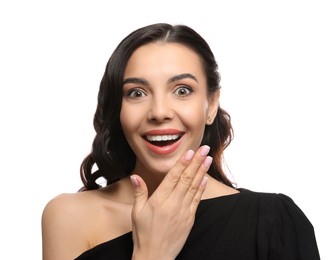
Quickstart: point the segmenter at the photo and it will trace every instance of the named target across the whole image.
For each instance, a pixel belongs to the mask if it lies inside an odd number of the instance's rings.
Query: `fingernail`
[[[139,185],[139,183],[136,177],[132,175],[131,177],[130,175],[130,179],[132,183],[132,184],[134,187],[138,187]]]
[[[207,168],[209,168],[213,160],[213,158],[209,156],[207,156],[203,163],[203,165]]]
[[[201,187],[203,187],[207,184],[208,178],[209,177],[204,176],[200,184]]]
[[[202,147],[201,146],[201,151],[200,152],[201,156],[205,157],[209,152],[210,148],[210,147],[206,145]]]
[[[194,152],[193,150],[188,150],[186,153],[184,159],[185,157],[185,160],[189,161],[193,158]]]

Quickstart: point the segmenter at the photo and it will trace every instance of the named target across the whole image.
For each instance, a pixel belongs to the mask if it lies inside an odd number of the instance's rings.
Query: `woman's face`
[[[210,122],[217,113],[219,93],[209,98],[207,92],[206,76],[203,70],[200,58],[194,51],[179,43],[164,43],[158,42],[142,46],[133,53],[127,64],[124,75],[123,97],[120,118],[122,127],[127,140],[136,156],[135,172],[149,172],[166,174],[185,151],[189,149],[195,150],[200,146],[203,136],[206,123]]]

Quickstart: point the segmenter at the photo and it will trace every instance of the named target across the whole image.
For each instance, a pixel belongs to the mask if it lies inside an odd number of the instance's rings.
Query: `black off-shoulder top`
[[[316,260],[320,259],[313,227],[305,215],[289,196],[281,194],[255,192],[245,189],[239,189],[240,193],[231,195],[208,199],[201,201],[197,210],[195,223],[183,248],[176,259],[181,260],[280,260]],[[131,259],[133,247],[132,233],[130,232],[96,246],[78,256],[76,260],[127,260]]]

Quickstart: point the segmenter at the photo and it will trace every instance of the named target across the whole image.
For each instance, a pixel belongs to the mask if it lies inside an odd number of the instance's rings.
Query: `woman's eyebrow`
[[[189,73],[182,73],[184,74],[179,74],[172,77],[168,79],[167,83],[169,84],[182,79],[188,78],[192,79],[197,82],[198,82],[197,78],[193,75]],[[123,81],[123,85],[130,83],[140,84],[142,85],[149,86],[149,82],[143,78],[131,77],[132,78],[128,78]]]
[[[193,75],[188,73],[182,73],[184,74],[180,74],[172,77],[166,82],[168,83],[172,83],[178,80],[184,79],[187,78],[193,79],[194,81],[198,82],[197,78]]]
[[[149,84],[150,83],[146,80],[142,78],[132,77],[133,78],[128,78],[123,81],[123,85],[130,83],[140,84],[143,85],[148,86]]]

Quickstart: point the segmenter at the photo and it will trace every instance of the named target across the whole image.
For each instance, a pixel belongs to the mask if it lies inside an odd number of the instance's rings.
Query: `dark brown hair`
[[[97,189],[101,186],[95,182],[100,177],[105,178],[108,185],[116,181],[129,175],[132,171],[135,165],[136,158],[125,137],[120,122],[120,115],[122,100],[124,73],[129,58],[136,49],[145,44],[158,41],[179,43],[187,46],[196,52],[201,58],[206,76],[208,92],[211,95],[220,89],[220,76],[218,72],[218,66],[214,56],[209,46],[206,42],[199,34],[189,27],[184,25],[172,25],[163,23],[159,23],[143,27],[134,31],[121,41],[111,56],[108,62],[102,79],[100,85],[98,96],[98,103],[94,118],[94,126],[96,133],[93,143],[91,152],[84,160],[81,165],[81,176],[84,186],[83,190]],[[233,132],[229,114],[219,107],[216,117],[211,125],[206,125],[202,144],[208,144],[211,148],[209,155],[213,157],[213,162],[208,172],[214,178],[232,187],[232,184],[223,171],[222,162],[222,154],[224,150],[230,143],[233,137]],[[96,164],[99,170],[92,173],[92,167]]]

